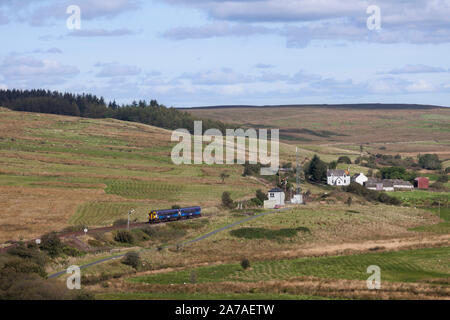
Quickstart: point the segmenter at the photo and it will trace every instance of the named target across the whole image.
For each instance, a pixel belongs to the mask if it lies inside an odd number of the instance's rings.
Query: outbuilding
[[[418,189],[428,189],[429,187],[429,178],[425,177],[419,177],[414,180],[414,187]]]
[[[358,173],[360,174],[354,174],[356,175],[352,176],[351,181],[354,182],[359,183],[357,184],[363,185],[369,180],[367,176],[366,176],[362,173]]]
[[[268,200],[264,202],[264,207],[272,209],[276,206],[284,206],[285,202],[285,194],[283,190],[279,188],[274,188],[268,191]]]

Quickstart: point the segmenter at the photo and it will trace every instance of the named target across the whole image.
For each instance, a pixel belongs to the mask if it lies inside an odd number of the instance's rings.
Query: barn
[[[429,179],[426,177],[419,177],[415,179],[414,183],[414,187],[420,189],[428,189],[429,187]]]

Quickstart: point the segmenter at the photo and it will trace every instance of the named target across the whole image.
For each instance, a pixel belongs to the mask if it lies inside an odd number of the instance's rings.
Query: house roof
[[[269,191],[269,192],[274,193],[280,192],[284,192],[282,189],[278,188],[274,188],[270,190]]]
[[[405,181],[400,179],[390,179],[388,180],[383,180],[388,182],[391,183],[392,183],[392,185],[410,186],[412,186],[412,185],[409,181]]]
[[[344,170],[341,170],[333,169],[331,170],[327,170],[327,176],[331,176],[332,175],[337,176],[341,176],[348,175],[348,171]]]

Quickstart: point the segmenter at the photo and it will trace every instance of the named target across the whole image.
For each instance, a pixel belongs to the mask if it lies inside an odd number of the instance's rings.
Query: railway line
[[[121,225],[117,226],[101,227],[99,228],[89,229],[87,234],[92,234],[109,232],[119,230],[126,229],[128,225]],[[84,235],[84,231],[75,231],[73,232],[58,233],[59,239],[64,239],[71,238]],[[140,222],[136,223],[130,223],[130,229],[134,229],[143,227],[151,225],[155,225],[147,222]],[[5,253],[9,250],[13,248],[17,247],[22,243],[16,242],[8,246],[0,248],[0,253]],[[38,238],[24,242],[27,244],[35,243]],[[162,224],[174,222],[179,220],[169,221],[160,222],[157,224]]]
[[[210,237],[218,233],[234,227],[241,224],[267,215],[276,213],[282,211],[293,209],[288,207],[284,208],[273,210],[275,211],[266,212],[246,218],[225,226],[212,231],[208,233],[191,240],[188,240],[181,243],[168,245],[159,248],[167,249],[165,248],[180,246],[181,244],[182,247],[201,241]],[[84,269],[89,267],[109,261],[124,257],[126,255],[124,254],[103,258],[85,265],[80,266],[80,269]],[[66,274],[66,270],[52,274],[48,277],[49,279],[56,278],[65,274]],[[159,249],[155,247],[156,248],[144,248],[139,251],[155,251]]]

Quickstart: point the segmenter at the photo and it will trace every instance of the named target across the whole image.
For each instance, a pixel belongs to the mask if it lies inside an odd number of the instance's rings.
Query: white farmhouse
[[[276,206],[284,206],[285,202],[285,194],[283,190],[279,188],[273,188],[275,189],[271,189],[268,193],[268,200],[264,202],[264,208],[268,208],[272,209]]]
[[[346,186],[350,185],[351,179],[349,172],[350,171],[344,170],[327,170],[327,184],[333,186]]]
[[[352,176],[351,181],[351,182],[355,182],[361,185],[363,185],[368,181],[368,177],[363,174],[364,173],[360,173]]]

